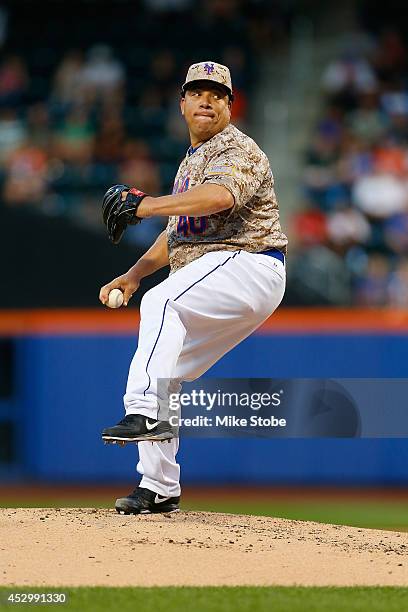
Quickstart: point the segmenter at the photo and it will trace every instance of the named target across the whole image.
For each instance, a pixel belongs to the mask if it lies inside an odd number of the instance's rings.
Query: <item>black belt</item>
[[[279,250],[275,248],[274,248],[258,253],[259,254],[270,256],[275,258],[279,260],[284,264],[285,262],[285,257],[283,253]]]

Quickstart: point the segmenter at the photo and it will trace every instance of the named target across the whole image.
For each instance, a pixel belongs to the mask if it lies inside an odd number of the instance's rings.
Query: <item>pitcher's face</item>
[[[231,117],[231,103],[225,89],[216,83],[205,81],[198,81],[190,86],[185,93],[185,97],[181,99],[180,104],[181,111],[187,124],[191,136],[192,144],[206,141],[221,131],[229,124]]]

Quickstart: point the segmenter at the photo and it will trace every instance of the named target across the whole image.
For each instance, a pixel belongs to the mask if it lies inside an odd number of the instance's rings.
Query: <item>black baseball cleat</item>
[[[164,441],[174,438],[174,434],[170,426],[169,422],[155,420],[139,414],[128,414],[118,424],[112,427],[106,428],[102,431],[102,439],[107,443],[115,443],[124,445],[129,442],[150,441]]]
[[[117,499],[115,504],[115,508],[118,513],[129,515],[130,514],[170,513],[179,511],[180,496],[176,497],[170,497],[162,496],[146,488],[138,487],[126,497]]]

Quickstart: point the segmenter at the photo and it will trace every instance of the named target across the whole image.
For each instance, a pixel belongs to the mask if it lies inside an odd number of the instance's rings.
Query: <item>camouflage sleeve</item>
[[[234,209],[239,208],[244,205],[255,195],[264,179],[266,170],[263,157],[255,158],[251,157],[247,152],[238,147],[231,147],[219,153],[210,159],[204,171],[202,183],[211,183],[225,186],[232,194],[235,200]]]

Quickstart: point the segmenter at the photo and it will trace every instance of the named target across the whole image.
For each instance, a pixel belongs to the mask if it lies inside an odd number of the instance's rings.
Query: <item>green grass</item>
[[[404,501],[354,500],[321,501],[311,500],[294,501],[290,500],[286,501],[280,500],[265,502],[246,500],[241,502],[211,499],[191,500],[186,496],[182,508],[186,510],[199,510],[232,513],[278,517],[299,520],[338,524],[370,528],[408,531],[408,506]],[[112,508],[114,499],[100,498],[51,500],[53,499],[31,499],[27,501],[14,499],[2,500],[1,506],[8,507],[91,507]]]
[[[15,587],[13,589],[0,587],[0,600],[3,605],[2,609],[17,610],[31,608],[32,604],[17,604],[7,605],[5,601],[10,592],[49,592],[53,591],[67,594],[68,600],[67,604],[51,605],[35,605],[34,609],[65,610],[82,612],[114,610],[124,612],[137,610],[139,612],[175,612],[192,609],[196,612],[315,612],[319,611],[342,612],[401,612],[408,608],[408,589],[395,587],[350,587],[346,588],[328,587],[170,587],[144,588],[62,588],[56,589]]]

